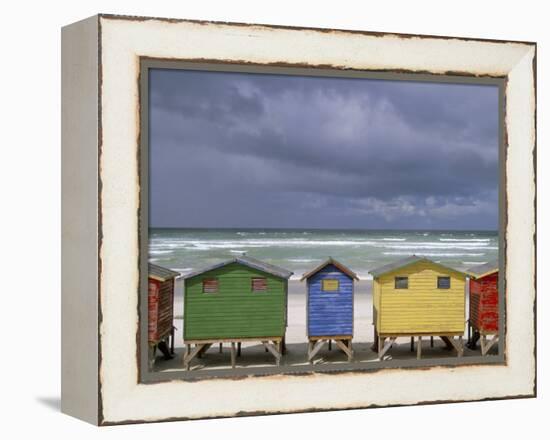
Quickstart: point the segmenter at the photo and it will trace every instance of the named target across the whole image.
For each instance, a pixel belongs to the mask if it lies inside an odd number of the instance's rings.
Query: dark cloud
[[[373,228],[403,228],[496,229],[498,221],[498,88],[490,86],[244,74],[166,70],[153,70],[150,79],[150,180],[151,222],[153,226]]]

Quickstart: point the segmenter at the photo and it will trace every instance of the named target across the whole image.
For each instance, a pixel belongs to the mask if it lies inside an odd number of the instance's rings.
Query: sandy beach
[[[287,352],[282,358],[281,365],[307,365],[306,306],[306,285],[296,280],[290,280],[288,300],[288,325],[286,333]],[[354,335],[353,340],[354,362],[379,362],[376,353],[371,350],[374,332],[372,321],[372,280],[362,280],[355,284],[354,307]],[[183,336],[183,288],[182,281],[178,280],[176,285],[175,312],[174,324],[176,328],[175,347],[176,355],[173,360],[166,361],[159,357],[154,367],[156,371],[169,371],[182,370]],[[274,367],[274,359],[259,342],[242,344],[242,354],[237,359],[237,368],[258,367]],[[229,344],[225,344],[220,354],[218,345],[213,345],[200,359],[196,358],[192,361],[192,370],[222,369],[230,368],[230,351]],[[448,357],[456,357],[456,352],[447,350],[444,343],[436,338],[432,349],[429,339],[423,340],[422,357],[426,359]],[[410,338],[399,338],[384,360],[399,359],[416,359],[416,352],[410,352]],[[347,363],[347,356],[333,345],[331,351],[325,344],[314,363]],[[479,351],[473,351],[466,348],[464,356],[479,355]]]

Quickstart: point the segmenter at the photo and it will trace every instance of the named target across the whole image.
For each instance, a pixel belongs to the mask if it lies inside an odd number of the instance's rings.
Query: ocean
[[[215,229],[160,229],[154,228],[149,230],[149,261],[156,264],[178,271],[183,275],[197,269],[218,263],[244,253],[249,256],[286,268],[294,272],[293,278],[300,278],[302,274],[315,267],[330,256],[348,266],[363,279],[372,279],[368,272],[373,268],[410,255],[424,256],[460,270],[498,258],[498,231],[410,231],[366,230],[311,230]]]

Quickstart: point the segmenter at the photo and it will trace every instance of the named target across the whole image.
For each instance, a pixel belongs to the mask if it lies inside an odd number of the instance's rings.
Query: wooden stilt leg
[[[171,333],[170,346],[170,352],[173,356],[175,352],[175,346],[174,348],[175,342],[174,343],[175,338],[175,327],[172,327]]]
[[[414,352],[414,338],[415,337],[411,336],[410,345],[410,351],[413,352]]]
[[[240,357],[241,355],[241,342],[238,342],[237,347],[237,356]]]
[[[375,352],[378,352],[378,333],[376,327],[374,329],[373,343],[371,346],[371,350]]]
[[[489,340],[487,340],[487,336],[486,335],[482,335],[480,339],[481,351],[481,352],[484,357],[494,345],[498,343],[498,334],[496,334]]]
[[[463,344],[463,337],[459,336],[457,340],[454,339],[454,337],[441,337],[445,342],[449,344],[451,348],[456,350],[457,352],[457,356],[460,357],[463,355],[463,349],[464,351]]]
[[[235,346],[235,342],[231,342],[231,367],[234,368],[236,367],[236,359]]]
[[[223,349],[223,343],[220,342],[219,345],[219,353],[222,353]]]
[[[480,335],[479,331],[475,330],[473,331],[472,340],[472,347],[470,348],[474,349],[476,348],[478,340],[480,339]]]
[[[448,350],[452,350],[455,348],[453,343],[451,339],[453,339],[446,336],[440,336],[441,340],[442,339],[446,346]]]
[[[430,347],[434,348],[432,347],[434,347],[434,337],[432,336],[430,336]]]
[[[348,340],[348,347],[351,353],[351,355],[349,359],[349,361],[352,361],[353,359],[353,353],[352,340],[350,340],[352,339]]]
[[[379,342],[379,360],[382,360],[384,355],[391,347],[395,341],[396,337],[388,337],[386,342],[386,338],[382,337]]]
[[[148,351],[148,361],[149,369],[153,369],[154,363],[155,363],[155,359],[154,348],[150,345],[149,344]]]
[[[212,344],[210,343],[206,344],[198,344],[197,347],[201,346],[200,347],[200,349],[198,353],[197,357],[202,358],[203,355],[205,354]]]
[[[281,341],[274,341],[274,344],[269,341],[262,341],[262,343],[275,358],[276,360],[276,365],[278,366],[280,365],[281,351]]]
[[[183,359],[183,364],[184,368],[188,370],[190,369],[189,364],[189,363],[187,360],[190,354],[190,348],[191,350],[190,344],[185,344]]]
[[[324,340],[320,339],[313,343],[311,350],[309,354],[309,359],[310,363],[313,363],[313,360],[315,356],[320,350],[327,341],[328,340]]]
[[[329,339],[328,342],[328,350],[331,351],[332,349],[332,340]]]
[[[422,336],[420,336],[418,337],[417,348],[417,359],[421,359],[422,345]]]
[[[208,348],[209,344],[196,344],[195,348],[191,351],[191,344],[187,344],[186,353],[183,360],[184,366],[185,369],[189,370],[190,368],[190,363],[192,359],[196,356],[206,347],[206,349]]]
[[[346,341],[339,340],[335,340],[336,345],[347,355],[348,359],[348,361],[351,361],[353,356],[351,349],[347,343],[346,342]]]
[[[189,366],[187,362],[186,363],[186,358],[189,356],[190,352],[190,344],[184,344],[184,352],[182,357],[183,365],[185,369],[189,369]]]

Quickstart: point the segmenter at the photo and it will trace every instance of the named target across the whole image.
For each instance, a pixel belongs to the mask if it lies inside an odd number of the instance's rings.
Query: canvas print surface
[[[417,81],[153,68],[148,70],[148,256],[147,315],[140,318],[147,327],[148,369],[152,372],[178,372],[182,375],[254,374],[331,369],[387,368],[397,363],[431,359],[435,362],[469,358],[481,363],[502,353],[499,270],[500,152],[499,86],[459,82]]]

